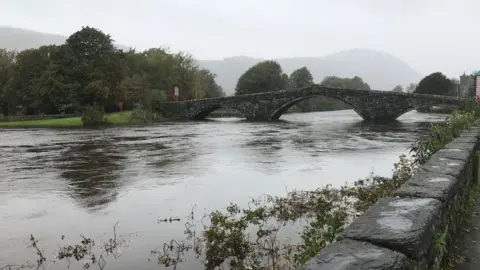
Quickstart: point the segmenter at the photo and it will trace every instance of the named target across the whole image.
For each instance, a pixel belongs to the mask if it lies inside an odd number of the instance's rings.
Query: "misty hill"
[[[365,49],[354,49],[340,52],[321,57],[288,58],[280,59],[276,59],[281,65],[284,71],[289,74],[298,68],[305,66],[309,68],[316,82],[320,82],[324,77],[329,76],[349,77],[358,76],[362,78],[370,85],[372,89],[389,90],[399,84],[406,85],[412,82],[418,82],[423,76],[414,70],[407,64],[394,56],[386,53]],[[36,48],[44,45],[57,44],[55,45],[63,44],[67,37],[59,35],[44,33],[18,28],[0,26],[0,48],[4,48],[18,51],[30,48]],[[227,94],[232,94],[238,79],[248,68],[265,59],[257,59],[249,57],[240,56],[227,58],[223,60],[200,60],[199,64],[217,74],[216,80],[224,89]],[[128,47],[121,45],[117,45],[118,48],[126,50]]]
[[[43,33],[25,29],[17,28],[12,27],[0,26],[0,47],[9,50],[14,50],[19,51],[32,48],[37,48],[41,46],[48,45],[60,45],[64,43],[68,37],[60,35],[55,34]],[[126,50],[128,47],[120,45],[116,45],[118,48]]]
[[[409,65],[392,55],[386,53],[365,49],[353,49],[351,50],[339,52],[322,57],[286,58],[280,59],[276,59],[282,67],[284,72],[289,74],[298,68],[305,66],[310,70],[314,78],[315,82],[319,83],[324,77],[328,76],[349,77],[358,76],[362,78],[369,84],[372,89],[379,90],[391,90],[397,85],[407,85],[413,82],[417,83],[424,77],[420,73],[412,69]],[[222,60],[199,60],[200,65],[210,70],[217,75],[216,80],[224,89],[227,94],[233,93],[238,78],[249,68],[257,63],[267,59],[258,59],[242,56],[237,57],[233,57]]]

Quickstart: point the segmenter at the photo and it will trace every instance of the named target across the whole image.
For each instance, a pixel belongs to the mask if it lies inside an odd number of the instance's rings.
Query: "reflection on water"
[[[124,166],[124,162],[126,158],[112,143],[107,140],[91,140],[69,146],[58,156],[54,163],[58,169],[62,178],[66,179],[66,185],[70,191],[69,195],[83,207],[89,209],[96,209],[105,205],[115,199],[118,194],[117,188],[122,185],[124,179],[120,177],[120,169]]]
[[[265,123],[252,123],[233,118],[202,122],[168,123],[141,128],[124,127],[99,130],[82,130],[22,129],[0,130],[0,169],[2,173],[0,180],[0,231],[7,232],[0,236],[0,265],[34,258],[23,241],[33,232],[46,249],[46,254],[52,255],[60,243],[59,236],[84,234],[98,236],[110,231],[113,224],[120,220],[119,229],[126,233],[139,232],[127,251],[129,255],[109,263],[112,269],[153,269],[159,267],[153,263],[148,263],[146,259],[150,250],[161,247],[162,243],[183,234],[183,227],[173,224],[156,224],[157,218],[187,215],[194,204],[205,212],[226,206],[231,201],[242,203],[261,194],[282,195],[287,189],[311,189],[328,184],[340,185],[367,175],[373,170],[377,173],[387,175],[391,173],[392,165],[414,140],[426,131],[430,122],[442,121],[444,116],[411,112],[401,117],[400,121],[385,125],[366,124],[352,111],[328,112],[284,115],[281,121]],[[51,269],[64,269],[58,265]]]

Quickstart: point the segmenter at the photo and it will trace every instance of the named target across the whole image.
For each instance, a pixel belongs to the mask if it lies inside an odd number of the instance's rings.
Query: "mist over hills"
[[[298,68],[305,66],[310,70],[314,78],[315,82],[320,82],[324,77],[329,76],[349,77],[358,76],[362,78],[370,85],[372,89],[385,90],[390,90],[399,84],[404,85],[414,82],[418,82],[424,76],[413,69],[406,63],[392,55],[387,53],[366,49],[352,49],[350,50],[337,52],[323,57],[294,57],[290,58],[272,59],[278,61],[282,67],[285,73],[289,74]],[[216,81],[221,85],[227,94],[232,94],[238,79],[246,70],[257,63],[267,59],[261,59],[244,56],[238,56],[222,59],[224,60],[198,60],[200,66],[208,69],[217,75]],[[0,48],[4,48],[18,51],[30,48],[35,48],[45,45],[49,45],[53,44],[57,45],[65,43],[66,36],[44,33],[24,29],[9,27],[0,27]],[[116,45],[120,49],[128,49],[128,46]]]
[[[48,33],[44,33],[31,30],[6,26],[0,26],[0,47],[9,50],[14,50],[19,51],[32,48],[37,48],[41,46],[48,45],[61,45],[66,41],[67,37],[60,35]],[[116,43],[116,47],[120,49],[127,50],[129,47],[117,44]]]
[[[314,78],[315,82],[319,83],[324,77],[328,76],[349,77],[358,76],[362,78],[369,84],[372,89],[381,90],[391,90],[397,85],[407,85],[412,82],[416,83],[421,80],[423,76],[401,60],[389,54],[367,49],[351,49],[353,50],[343,51],[328,55],[324,57],[314,57],[288,58],[276,59],[282,67],[284,72],[289,74],[298,68],[305,66],[310,70]],[[224,89],[227,94],[233,93],[237,80],[248,68],[265,59],[259,59],[241,56],[243,57],[233,57],[222,60],[199,60],[200,65],[208,69],[217,74],[217,81]]]

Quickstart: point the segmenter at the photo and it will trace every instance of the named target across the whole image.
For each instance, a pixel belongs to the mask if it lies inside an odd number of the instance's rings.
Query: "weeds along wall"
[[[351,223],[339,237],[338,241],[327,246],[303,265],[301,269],[314,269],[318,270],[337,269],[440,269],[445,262],[451,237],[456,232],[458,227],[467,216],[466,207],[468,198],[473,186],[477,180],[478,162],[476,151],[479,145],[480,126],[477,121],[470,129],[462,132],[460,136],[449,143],[442,149],[433,154],[427,162],[420,166],[419,170],[390,196],[382,198],[370,207],[366,212]]]

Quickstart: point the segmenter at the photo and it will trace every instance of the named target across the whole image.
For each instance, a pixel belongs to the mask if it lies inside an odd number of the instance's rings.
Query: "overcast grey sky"
[[[478,25],[480,21],[480,0],[168,0],[0,0],[0,24],[45,32],[68,35],[86,25],[96,27],[112,35],[117,43],[142,49],[158,46],[169,46],[173,49],[189,52],[199,59],[217,59],[241,55],[266,58],[318,56],[353,48],[366,48],[388,52],[405,61],[417,70],[425,74],[435,71],[442,71],[451,76],[457,76],[465,71],[480,69],[480,31]]]

